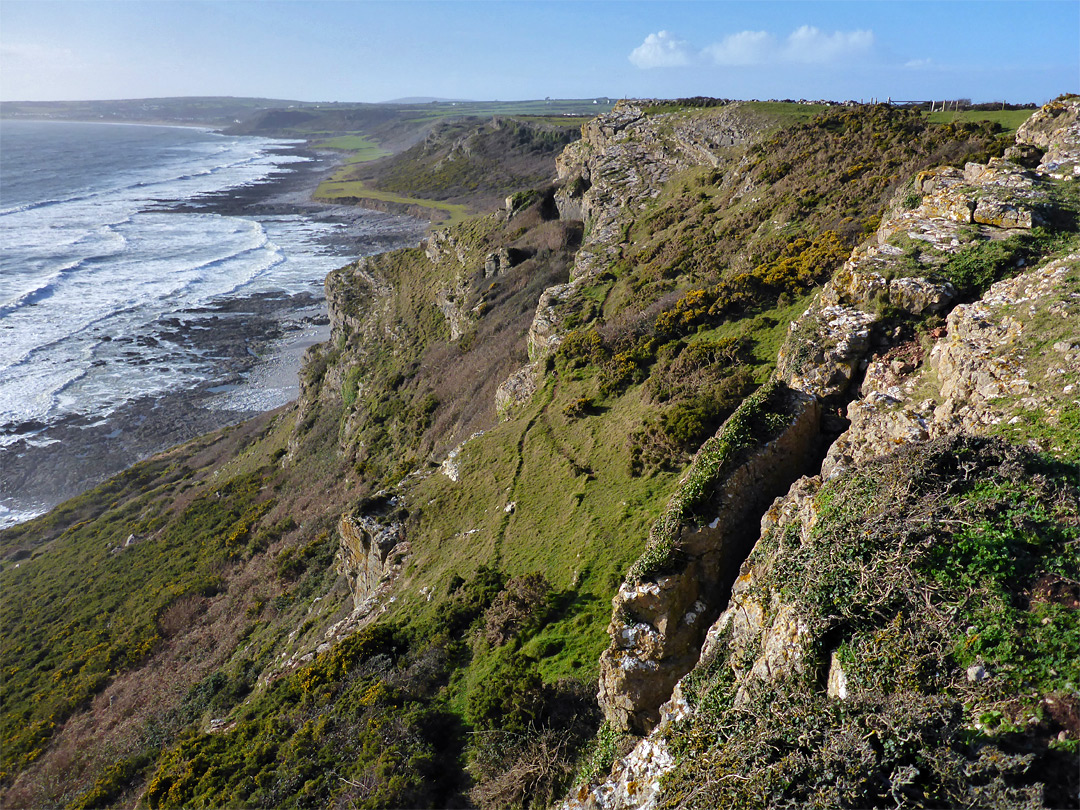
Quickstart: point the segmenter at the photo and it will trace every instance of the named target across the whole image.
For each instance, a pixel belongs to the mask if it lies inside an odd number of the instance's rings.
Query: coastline
[[[0,449],[5,473],[0,478],[0,528],[23,522],[90,488],[143,459],[202,434],[240,422],[292,402],[299,393],[298,375],[307,346],[326,340],[330,331],[324,298],[315,294],[256,293],[252,295],[224,298],[198,312],[198,324],[165,315],[152,329],[157,338],[190,344],[216,361],[216,376],[191,387],[128,402],[105,416],[72,416],[48,425],[25,423],[6,427],[8,444]],[[305,145],[281,144],[281,152],[313,159],[272,173],[264,181],[199,197],[182,203],[164,200],[147,208],[156,212],[205,213],[248,218],[298,217],[324,226],[314,242],[344,265],[359,257],[418,243],[429,223],[401,216],[313,201],[311,197],[322,178],[338,165],[334,155],[315,152]],[[119,340],[137,341],[140,336],[119,336]]]

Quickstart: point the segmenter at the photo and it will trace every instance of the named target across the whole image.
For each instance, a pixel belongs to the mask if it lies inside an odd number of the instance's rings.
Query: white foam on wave
[[[224,297],[274,291],[319,293],[324,275],[342,261],[313,242],[331,226],[314,225],[296,217],[254,219],[205,214],[157,213],[145,209],[163,200],[183,201],[191,197],[256,182],[305,158],[269,154],[281,142],[208,136],[206,141],[178,144],[151,166],[119,171],[91,188],[0,211],[0,427],[33,419],[48,422],[69,414],[104,416],[126,402],[211,378],[217,370],[204,352],[166,341],[131,341],[133,337],[151,335],[159,320],[208,306]]]
[[[5,529],[30,520],[43,514],[47,511],[44,507],[30,510],[22,509],[13,509],[0,504],[0,530]]]

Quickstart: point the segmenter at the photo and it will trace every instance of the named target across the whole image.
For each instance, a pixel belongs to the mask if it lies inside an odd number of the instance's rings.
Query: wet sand
[[[0,427],[14,442],[0,449],[0,528],[25,520],[99,483],[141,459],[196,436],[290,403],[299,393],[298,374],[305,349],[330,335],[325,303],[321,296],[266,293],[247,297],[223,299],[200,312],[197,323],[168,316],[152,328],[152,333],[196,350],[213,359],[218,374],[197,386],[129,402],[105,417],[71,417],[49,425],[28,423]],[[364,209],[313,202],[311,196],[321,179],[337,165],[333,157],[282,147],[321,159],[291,172],[280,172],[263,183],[206,196],[181,205],[162,201],[152,210],[207,213],[251,217],[297,215],[315,221],[339,224],[320,239],[345,265],[359,256],[417,244],[426,231],[427,222]]]

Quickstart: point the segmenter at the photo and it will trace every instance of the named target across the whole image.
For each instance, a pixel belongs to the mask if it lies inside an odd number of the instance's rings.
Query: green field
[[[954,112],[948,111],[941,111],[928,114],[929,120],[933,123],[942,124],[956,122],[976,122],[987,121],[999,123],[1003,130],[1003,135],[1011,136],[1036,110],[1030,109],[1001,111],[974,110]]]
[[[367,188],[361,180],[345,181],[332,179],[322,182],[314,194],[314,199],[331,202],[352,199],[360,200],[367,199],[439,210],[448,214],[448,220],[443,224],[455,224],[467,218],[469,214],[466,206],[462,205],[409,197]]]
[[[313,143],[313,147],[345,151],[352,153],[346,161],[347,164],[367,162],[392,154],[360,133],[345,135]]]

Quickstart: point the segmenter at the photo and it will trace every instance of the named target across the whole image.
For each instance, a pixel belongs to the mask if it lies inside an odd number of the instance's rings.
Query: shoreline
[[[175,312],[164,316],[149,330],[152,335],[166,333],[213,358],[218,373],[197,385],[129,401],[106,415],[68,416],[50,424],[26,423],[4,426],[9,443],[0,449],[5,474],[0,477],[0,529],[32,519],[144,459],[203,434],[241,422],[293,402],[299,394],[299,372],[306,347],[329,338],[329,321],[322,293],[257,293],[220,299],[211,306],[187,313],[198,318],[177,319]],[[280,153],[309,157],[313,160],[272,172],[264,181],[179,202],[163,200],[144,209],[160,213],[197,213],[239,217],[256,220],[287,216],[332,226],[316,236],[313,243],[340,259],[339,267],[364,256],[416,244],[427,231],[427,222],[365,209],[312,201],[311,197],[322,178],[334,170],[338,163],[302,144],[281,144]]]

